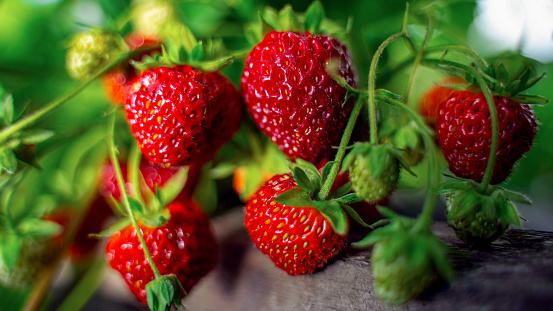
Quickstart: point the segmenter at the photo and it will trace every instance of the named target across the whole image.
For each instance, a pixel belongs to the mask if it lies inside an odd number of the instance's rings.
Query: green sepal
[[[27,218],[18,224],[16,229],[18,233],[22,236],[26,236],[38,238],[45,238],[52,237],[62,232],[63,228],[62,226],[55,222],[42,219],[38,218]]]
[[[364,222],[357,212],[347,204],[340,204],[340,205],[345,212],[355,221],[361,225],[368,228],[373,228],[372,226]]]
[[[266,6],[264,10],[262,15],[260,15],[262,21],[268,25],[272,28],[276,30],[283,30],[283,29],[280,24],[279,12],[275,9],[269,6]]]
[[[157,278],[146,285],[147,299],[149,308],[153,311],[160,311],[171,310],[171,306],[173,305],[177,308],[181,306],[181,292],[186,296],[186,292],[174,274],[167,275]]]
[[[516,225],[519,227],[521,227],[520,217],[516,208],[512,202],[507,202],[507,203],[500,212],[500,219],[509,224]]]
[[[523,104],[536,105],[540,106],[545,105],[549,102],[549,99],[539,95],[530,95],[520,94],[512,97],[513,100],[519,103]]]
[[[323,168],[321,176],[321,182],[323,185],[326,181],[331,171],[333,166],[336,162],[334,161],[328,161]]]
[[[303,27],[296,14],[293,10],[291,6],[292,5],[285,5],[283,9],[279,12],[279,20],[282,30],[288,31],[299,32],[303,31]]]
[[[517,202],[530,205],[532,204],[532,201],[526,196],[520,193],[519,193],[502,188],[497,188],[501,190],[502,195],[506,197],[508,200]]]
[[[179,169],[179,171],[173,175],[169,181],[164,184],[162,188],[157,189],[157,194],[158,198],[163,206],[171,202],[180,194],[186,183],[188,178],[189,166],[184,166]]]
[[[204,61],[206,58],[206,52],[202,41],[201,41],[196,44],[192,50],[190,55],[190,59],[191,63],[196,63]]]
[[[345,212],[337,201],[313,201],[313,204],[317,210],[321,212],[330,223],[337,234],[344,237],[347,233],[349,228],[349,224]]]
[[[17,263],[21,249],[23,245],[23,239],[18,236],[14,234],[9,233],[7,234],[3,232],[0,241],[0,253],[1,257],[0,259],[10,273],[15,267]]]
[[[14,108],[13,99],[12,95],[8,93],[0,86],[0,118],[4,120],[4,125],[6,126],[10,124],[14,121]]]
[[[304,170],[299,167],[295,167],[293,170],[293,175],[296,182],[300,187],[307,191],[312,195],[314,192],[315,186],[307,175]]]
[[[219,58],[214,60],[208,61],[203,61],[198,63],[192,64],[195,66],[200,69],[204,71],[214,72],[215,71],[219,71],[226,67],[230,66],[234,61],[234,55],[230,55],[232,56],[227,56]]]
[[[38,161],[36,150],[28,145],[21,145],[14,149],[13,151],[18,161],[19,161],[26,164],[31,166],[37,169],[42,169],[42,167]]]
[[[31,144],[36,144],[41,143],[47,140],[53,136],[54,136],[54,132],[52,131],[40,129],[36,129],[34,130],[26,131],[21,134],[20,138],[22,143],[30,145]]]
[[[392,219],[402,217],[390,209],[386,207],[381,206],[377,206],[377,209],[384,217]]]
[[[289,206],[294,207],[312,207],[314,202],[311,198],[310,194],[305,190],[299,187],[293,188],[278,195],[274,200],[279,203]]]
[[[96,238],[100,238],[109,237],[111,236],[118,231],[122,230],[126,227],[130,225],[132,223],[130,219],[131,218],[123,218],[108,228],[98,233],[94,233],[88,234],[88,237]]]
[[[447,181],[440,184],[438,186],[436,189],[436,193],[439,194],[446,194],[461,190],[462,190],[466,191],[474,188],[471,182],[457,180],[453,180],[451,181]]]
[[[330,197],[332,198],[336,198],[341,197],[345,195],[350,192],[352,188],[352,184],[351,181],[350,181],[340,187],[334,192],[332,193]]]
[[[322,21],[324,17],[324,9],[319,1],[313,1],[307,9],[305,15],[305,27],[310,33],[314,34],[318,34],[320,30],[320,26]]]
[[[361,201],[361,199],[354,193],[350,193],[335,199],[334,200],[342,204],[348,204],[355,203]]]
[[[130,208],[133,212],[133,213],[137,213],[141,215],[144,215],[145,213],[145,208],[139,201],[134,198],[130,197],[128,197],[128,201]]]
[[[4,149],[0,149],[0,164],[5,171],[9,174],[13,174],[16,172],[18,163],[17,159],[13,151],[9,149],[3,148]]]

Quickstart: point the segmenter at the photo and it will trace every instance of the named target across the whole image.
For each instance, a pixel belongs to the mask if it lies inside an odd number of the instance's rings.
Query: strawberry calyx
[[[161,67],[173,67],[177,65],[183,65],[187,64],[205,71],[218,71],[230,65],[234,59],[234,55],[225,55],[223,45],[221,40],[211,39],[206,42],[198,41],[189,28],[185,24],[181,24],[171,31],[171,35],[166,38],[165,43],[162,47],[162,53],[144,57],[141,61],[131,61],[131,64],[136,68],[138,72],[142,72],[147,69]]]
[[[504,233],[510,225],[521,226],[520,217],[513,202],[528,204],[532,203],[530,199],[523,195],[497,186],[490,186],[483,192],[479,189],[479,185],[474,182],[469,180],[456,179],[445,182],[438,186],[437,193],[449,195],[447,207],[447,219],[450,226],[453,227],[458,237],[465,242],[472,245],[483,246],[488,245]]]
[[[294,207],[312,207],[321,212],[330,223],[336,233],[342,236],[346,235],[349,229],[349,225],[346,213],[363,226],[369,227],[353,209],[348,204],[359,202],[360,200],[355,193],[351,193],[351,183],[347,183],[331,193],[327,199],[320,200],[320,192],[325,182],[329,177],[334,161],[327,162],[321,173],[312,163],[298,159],[292,170],[294,178],[299,187],[294,188],[282,193],[275,198],[276,201],[282,204]]]
[[[178,280],[176,275],[171,274],[162,276],[151,281],[146,285],[147,299],[149,308],[153,311],[160,311],[171,310],[171,305],[179,306],[181,303],[181,292],[185,294],[186,292],[182,285]]]
[[[352,22],[351,17],[345,29],[337,24],[326,19],[323,7],[319,1],[313,1],[302,15],[293,11],[292,5],[286,5],[283,9],[279,11],[269,6],[259,13],[259,20],[246,26],[245,33],[247,40],[254,46],[263,39],[265,35],[272,31],[282,31],[280,32],[290,31],[299,33],[308,32],[314,35],[326,33],[339,39],[344,39],[351,32]]]

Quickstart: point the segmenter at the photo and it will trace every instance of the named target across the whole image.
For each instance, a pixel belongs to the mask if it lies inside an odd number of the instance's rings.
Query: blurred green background
[[[104,27],[113,22],[121,24],[133,3],[128,0],[0,0],[0,84],[14,95],[16,113],[28,106],[28,110],[33,111],[76,87],[78,83],[70,79],[64,68],[66,47],[72,34],[90,27]],[[424,30],[424,19],[416,14],[423,8],[435,13],[436,27],[430,45],[451,44],[465,44],[471,46],[491,61],[498,60],[505,62],[510,69],[519,70],[521,64],[534,64],[537,73],[546,72],[543,80],[529,91],[553,99],[553,7],[548,0],[524,1],[491,0],[485,1],[426,1],[412,1],[411,9],[414,13],[409,22],[409,30],[416,43],[420,43]],[[104,114],[112,109],[105,95],[100,82],[96,82],[70,102],[38,123],[36,127],[49,129],[56,133],[54,138],[36,147],[43,170],[31,170],[13,200],[54,206],[85,202],[95,195],[97,169],[106,158],[105,131],[107,120]],[[503,185],[508,188],[525,193],[536,202],[532,207],[519,206],[522,215],[530,220],[525,227],[553,230],[553,125],[553,105],[534,107],[541,125],[533,147],[519,163],[513,174]],[[352,31],[348,40],[359,75],[360,85],[366,85],[369,65],[374,52],[383,40],[400,29],[406,2],[401,0],[371,1],[364,0],[334,1],[322,1],[326,11],[326,16],[340,25],[346,25],[349,16],[353,18]],[[257,12],[270,5],[278,9],[283,7],[285,1],[237,0],[206,0],[202,1],[177,1],[181,16],[198,38],[221,37],[230,50],[239,50],[247,46],[243,25],[256,20]],[[396,42],[387,49],[380,63],[377,87],[386,88],[398,94],[404,93],[411,66],[401,66],[411,55],[403,42]],[[422,68],[417,73],[408,104],[415,108],[421,95],[444,74]],[[243,64],[242,58],[224,70],[237,86]],[[424,165],[417,169],[420,179],[403,179],[405,185],[424,186]],[[311,0],[293,1],[294,10],[304,12]],[[125,126],[121,123],[121,135],[126,136]],[[540,62],[524,56],[536,57]],[[416,209],[421,206],[417,203],[412,205]],[[404,193],[408,197],[414,193]]]

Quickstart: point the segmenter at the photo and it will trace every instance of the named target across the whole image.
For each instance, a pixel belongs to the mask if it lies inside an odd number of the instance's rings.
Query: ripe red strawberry
[[[347,48],[335,38],[325,35],[314,35],[308,32],[298,33],[289,31],[285,32],[274,31],[267,34],[261,42],[255,46],[247,58],[241,81],[243,95],[250,114],[258,127],[278,146],[281,151],[293,160],[300,158],[314,164],[325,158],[331,158],[336,151],[333,147],[338,146],[353,106],[353,101],[349,100],[343,107],[346,89],[338,84],[327,72],[325,68],[332,60],[339,64],[339,73],[349,85],[355,86],[357,77]]]
[[[149,251],[155,264],[161,275],[175,274],[185,290],[189,292],[194,285],[213,268],[216,262],[217,249],[215,240],[211,230],[209,220],[196,204],[190,200],[186,201],[175,201],[167,206],[171,216],[169,221],[160,227],[154,228],[139,224]],[[133,227],[130,225],[115,233],[110,239],[106,247],[106,257],[111,267],[119,272],[137,299],[145,304],[147,303],[146,290],[146,285],[154,279],[154,275]]]
[[[128,98],[125,107],[130,128],[142,152],[147,159],[155,163],[168,163],[174,165],[184,165],[196,162],[205,162],[213,158],[216,152],[239,128],[242,118],[242,105],[240,95],[236,89],[226,77],[216,72],[204,72],[189,65],[178,65],[172,68],[162,67],[147,70],[133,80]]]
[[[490,151],[492,133],[491,122],[488,105],[482,93],[473,94],[467,91],[455,92],[446,102],[440,105],[437,123],[437,138],[443,154],[449,164],[449,168],[456,176],[471,179],[477,182],[481,182],[485,172]],[[495,164],[493,171],[491,183],[496,184],[505,180],[511,172],[516,161],[521,158],[523,154],[531,149],[532,142],[536,134],[537,123],[532,109],[526,104],[520,104],[506,97],[493,96],[498,116],[499,141]]]
[[[425,118],[426,122],[432,127],[435,128],[437,118],[438,114],[439,105],[444,102],[456,91],[452,89],[443,86],[441,85],[456,84],[463,84],[467,82],[463,79],[455,76],[453,76],[442,78],[438,83],[438,85],[434,85],[425,92],[421,98],[418,106],[420,115]]]
[[[125,62],[120,66],[102,76],[102,80],[105,92],[112,103],[119,105],[124,105],[127,97],[130,81],[137,76],[137,71],[129,62]],[[158,40],[146,37],[139,33],[134,32],[127,36],[125,40],[130,50],[135,51],[140,48],[153,47],[160,44]],[[147,55],[161,52],[160,48],[134,56],[132,59],[136,61],[142,60]]]
[[[329,259],[338,254],[344,245],[346,238],[337,234],[327,219],[315,207],[291,207],[274,201],[275,197],[284,192],[298,186],[292,176],[285,174],[275,176],[268,181],[254,194],[249,199],[246,206],[245,225],[257,248],[270,257],[277,267],[292,275],[298,275],[311,273],[324,266]]]

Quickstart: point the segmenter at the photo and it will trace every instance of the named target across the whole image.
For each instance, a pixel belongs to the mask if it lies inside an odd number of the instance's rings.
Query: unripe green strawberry
[[[439,186],[437,192],[448,194],[446,205],[447,217],[448,223],[454,230],[459,239],[472,246],[480,247],[488,245],[506,232],[511,224],[520,226],[520,222],[518,213],[512,201],[516,201],[531,204],[530,200],[523,195],[494,186],[489,186],[484,194],[475,183],[468,181],[453,181],[447,182]]]
[[[374,279],[374,286],[376,294],[384,301],[391,304],[403,304],[417,296],[425,290],[436,280],[441,277],[449,280],[452,276],[452,271],[445,257],[445,247],[441,241],[436,238],[427,226],[418,226],[418,219],[412,219],[400,216],[384,208],[380,208],[381,213],[389,218],[390,223],[384,227],[376,229],[361,241],[352,244],[356,247],[363,247],[374,245],[371,257],[371,269]]]
[[[396,242],[389,239],[376,244],[372,251],[371,262],[371,268],[374,279],[374,285],[376,294],[383,300],[391,304],[403,304],[417,296],[436,280],[438,276],[434,269],[431,261],[427,260],[416,261],[402,250],[395,248],[393,254],[388,254],[391,245]]]
[[[397,150],[393,149],[390,145],[371,145],[368,143],[358,143],[344,160],[344,167],[349,170],[349,174],[353,189],[361,200],[379,202],[395,189],[399,176],[400,162],[398,159]]]
[[[109,61],[113,57],[114,53],[121,49],[121,40],[115,33],[91,31],[92,32],[84,32],[76,34],[71,41],[69,49],[66,55],[66,68],[70,76],[75,79],[85,79],[90,77]]]

